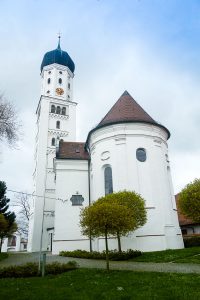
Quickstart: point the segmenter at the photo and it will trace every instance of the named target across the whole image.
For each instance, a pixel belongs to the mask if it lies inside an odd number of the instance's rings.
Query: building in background
[[[168,129],[151,118],[126,90],[98,125],[89,132],[86,142],[76,142],[76,103],[73,98],[73,82],[75,65],[67,52],[61,50],[59,41],[57,49],[46,53],[43,59],[41,67],[41,78],[42,84],[41,95],[36,113],[37,119],[37,131],[35,141],[35,168],[33,176],[34,182],[34,188],[32,208],[33,212],[30,219],[29,232],[28,251],[50,250],[54,253],[64,250],[84,249],[89,251],[90,243],[88,238],[81,235],[79,220],[80,209],[88,205],[100,197],[110,193],[122,190],[136,191],[145,199],[148,220],[145,225],[122,239],[122,246],[123,250],[132,248],[147,251],[182,248],[183,244],[182,236],[178,221],[176,205],[171,178],[167,141],[170,136]],[[104,238],[97,238],[92,241],[93,250],[99,251],[104,250]],[[109,242],[109,249],[117,249],[117,240],[113,237]]]

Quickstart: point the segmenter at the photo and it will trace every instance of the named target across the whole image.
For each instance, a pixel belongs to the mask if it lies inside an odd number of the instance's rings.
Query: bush
[[[39,276],[38,269],[38,264],[36,263],[28,263],[24,265],[23,265],[0,268],[0,278],[9,278],[30,277],[34,277]],[[69,271],[69,270],[73,270],[77,268],[78,267],[77,263],[72,261],[73,262],[69,262],[66,264],[62,264],[57,262],[49,264],[46,265],[45,272],[46,274],[50,274],[54,275]]]
[[[7,258],[8,257],[8,253],[0,253],[0,261]]]
[[[61,251],[59,255],[61,256],[78,258],[95,259],[106,259],[106,253],[105,251],[101,252],[98,252],[94,251],[90,252],[83,250],[81,250],[77,249],[79,250],[69,251]],[[117,250],[109,251],[109,259],[115,261],[125,260],[132,259],[132,258],[140,256],[142,253],[139,251],[130,249],[126,251],[118,252]]]
[[[200,236],[184,236],[183,239],[185,248],[200,246]]]

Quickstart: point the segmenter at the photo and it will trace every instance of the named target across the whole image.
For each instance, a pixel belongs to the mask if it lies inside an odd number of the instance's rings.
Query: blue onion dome
[[[62,65],[68,67],[72,73],[74,73],[75,67],[75,65],[73,61],[69,55],[66,51],[61,50],[60,43],[60,41],[59,40],[58,46],[55,50],[47,52],[44,56],[41,66],[41,71],[42,73],[43,68],[48,65],[54,64],[54,63]]]

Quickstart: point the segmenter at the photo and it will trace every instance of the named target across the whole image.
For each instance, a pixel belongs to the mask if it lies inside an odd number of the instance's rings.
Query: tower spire
[[[58,34],[58,44],[57,49],[61,50],[59,49],[61,49],[60,45],[61,33],[60,31]]]

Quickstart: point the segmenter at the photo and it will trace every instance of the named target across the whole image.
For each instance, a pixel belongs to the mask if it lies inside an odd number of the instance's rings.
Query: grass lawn
[[[172,261],[176,263],[195,263],[200,264],[200,247],[193,247],[189,248],[173,250],[169,250],[152,252],[146,252],[141,255],[141,256],[131,259],[131,261],[140,262],[153,262],[157,263],[162,262],[172,262]]]
[[[68,272],[61,275],[53,276],[48,276],[44,278],[32,278],[10,279],[0,279],[0,299],[30,300],[34,299],[41,300],[58,300],[62,299],[69,300],[84,300],[88,299],[101,300],[106,299],[113,300],[143,299],[147,300],[152,299],[187,299],[193,299],[191,300],[200,299],[200,292],[199,288],[200,284],[200,275],[194,274],[160,273],[137,272],[125,271],[110,271],[109,273],[103,270],[99,270],[77,269],[77,270]]]
[[[0,253],[0,261],[7,258],[8,256],[8,254],[6,253]]]

